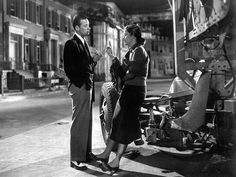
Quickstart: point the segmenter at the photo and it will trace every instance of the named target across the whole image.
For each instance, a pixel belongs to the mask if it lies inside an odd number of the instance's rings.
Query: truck
[[[194,153],[198,153],[216,151],[220,152],[232,149],[236,145],[234,140],[235,134],[236,103],[235,94],[235,68],[236,63],[235,56],[235,30],[236,32],[234,12],[235,4],[233,0],[192,0],[188,1],[180,0],[173,0],[170,4],[173,15],[173,25],[175,72],[176,76],[171,85],[168,93],[157,95],[147,95],[140,110],[139,116],[140,124],[145,140],[148,144],[154,144],[164,142],[174,143],[174,147],[179,150],[193,150]],[[112,126],[112,122],[114,109],[121,90],[121,80],[111,65],[110,71],[113,80],[102,85],[99,104],[101,129],[105,144],[109,137]],[[198,46],[199,56],[195,59],[191,54]]]

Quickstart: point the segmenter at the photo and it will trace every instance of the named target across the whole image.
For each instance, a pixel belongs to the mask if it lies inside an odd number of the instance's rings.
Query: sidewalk
[[[88,164],[88,170],[84,171],[78,171],[70,167],[69,142],[69,138],[71,117],[65,117],[62,119],[42,126],[5,139],[0,139],[0,177],[89,177],[98,176],[102,177],[109,176],[99,168],[98,163],[94,162]],[[183,160],[179,160],[171,157],[160,152],[160,147],[143,145],[145,146],[140,148],[141,154],[135,161],[129,158],[122,158],[120,168],[122,169],[118,176],[135,176],[140,177],[169,176],[167,177],[182,176],[180,171],[185,170],[190,174],[191,170],[196,171],[205,164],[204,160],[199,162],[191,162]],[[95,154],[100,153],[105,147],[102,138],[100,124],[96,123],[99,111],[97,106],[94,110],[93,138],[92,147]],[[46,90],[32,90],[26,93],[22,94],[5,95],[4,98],[0,97],[1,101],[5,100],[5,102],[15,100],[12,98],[19,98],[23,99],[25,98],[66,91],[66,87],[59,90],[50,91]],[[171,170],[165,170],[167,169],[173,169]]]
[[[88,174],[80,175],[86,172],[81,172],[74,169],[70,167],[69,152],[69,137],[71,117],[65,117],[65,118],[43,126],[6,138],[0,140],[0,177],[61,177],[88,176],[92,176]],[[31,97],[35,97],[44,96],[50,94],[55,94],[61,92],[66,92],[66,86],[60,86],[59,88],[57,87],[50,89],[47,88],[38,90],[34,89],[27,90],[26,89],[24,93],[20,92],[11,93],[7,93],[0,97],[0,103],[4,103],[3,104],[14,101],[19,101]],[[105,144],[98,142],[99,138],[101,141],[101,134],[97,133],[93,133],[93,147],[96,149],[104,149]],[[100,131],[100,127],[94,127],[94,131]],[[91,167],[91,169],[95,169],[100,170],[98,167]]]
[[[85,171],[79,171],[70,167],[69,140],[71,117],[64,117],[64,118],[48,124],[4,139],[0,139],[0,177],[88,177],[99,176],[104,177],[109,175],[100,169],[97,162],[92,162],[87,165],[89,169]],[[119,176],[126,176],[128,172],[132,176],[143,176],[142,174],[149,176],[161,175],[161,169],[137,161],[133,161],[127,158],[123,158],[121,166],[122,172],[119,173]],[[92,145],[94,154],[97,154],[103,151],[105,147],[102,136],[99,120],[97,119],[99,111],[98,107],[94,107],[93,116],[93,138]],[[179,175],[174,172],[171,172],[171,176]],[[147,152],[151,155],[151,151]],[[112,154],[113,158],[116,154]]]
[[[104,177],[109,176],[108,172],[104,172],[100,169],[98,161],[87,164],[89,170],[83,171],[79,171],[70,167],[69,150],[70,117],[63,119],[49,124],[6,139],[0,140],[0,177],[90,177],[97,176]],[[135,176],[140,177],[144,176],[148,177],[155,176],[163,176],[162,169],[127,158],[122,158],[122,162],[120,166],[122,170],[118,176]],[[95,154],[101,153],[105,149],[105,144],[102,143],[100,127],[93,127],[93,140],[92,147]],[[168,173],[168,177],[181,176],[181,175],[173,171]],[[147,151],[150,156],[155,153],[153,150]],[[111,158],[114,158],[115,154],[111,153]]]
[[[66,118],[50,124],[40,127],[6,139],[0,140],[0,177],[60,177],[89,176],[88,172],[84,172],[78,171],[70,167],[69,152],[69,140],[70,118]],[[104,148],[104,144],[98,143],[94,138],[93,148],[98,150]],[[89,168],[99,171],[100,169],[97,167],[89,166]]]
[[[69,140],[71,117],[65,117],[65,118],[43,126],[4,139],[0,139],[0,177],[76,177],[109,176],[99,168],[98,163],[94,162],[88,164],[88,170],[84,172],[82,171],[78,171],[70,167]],[[127,158],[123,158],[120,168],[124,171],[118,174],[120,176],[124,176],[128,174],[135,176],[150,176],[162,175],[161,169],[148,165],[142,164],[140,169],[140,162],[133,161]],[[49,94],[66,91],[66,87],[60,89],[51,91],[47,89],[37,90],[28,90],[23,93],[17,93],[5,94],[4,96],[0,96],[0,102],[6,103],[12,101]],[[97,119],[99,111],[97,106],[94,110],[93,138],[92,147],[95,154],[102,152],[105,147],[102,137],[101,129]],[[98,89],[104,82],[100,82],[95,84]],[[179,174],[173,172],[170,176],[175,176]],[[148,153],[154,153],[151,149]],[[112,154],[113,158],[116,154]]]

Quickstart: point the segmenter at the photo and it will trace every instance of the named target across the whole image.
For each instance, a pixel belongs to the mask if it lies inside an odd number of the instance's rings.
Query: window
[[[38,24],[42,24],[41,13],[42,15],[42,5],[38,4],[36,6],[36,23]]]
[[[10,10],[10,15],[15,16],[17,16],[17,11],[16,13],[17,9],[16,4],[16,0],[11,0],[7,2],[11,3],[10,4],[9,9],[10,7],[9,12]]]
[[[68,28],[69,21],[67,17],[65,19],[65,24],[64,28],[65,26],[65,31],[66,33],[69,32],[69,26]]]
[[[10,37],[9,52],[9,57],[12,64],[12,69],[18,69],[22,66],[20,65],[22,61],[21,62],[22,56],[22,47],[21,49],[22,45],[21,43],[22,41],[22,36],[21,36],[17,34],[10,33]]]
[[[38,65],[42,63],[41,59],[42,57],[41,58],[42,54],[42,42],[41,41],[37,41],[36,52],[36,62]]]
[[[61,14],[60,17],[60,31],[63,31],[63,26],[65,18],[64,15]]]
[[[159,62],[159,70],[164,70],[165,66],[164,68],[164,63],[163,62]]]
[[[58,25],[59,27],[58,20],[58,15],[57,11],[52,11],[52,27],[57,30],[58,30]]]
[[[29,57],[30,55],[29,51],[30,53],[29,46],[29,39],[25,38],[24,45],[24,62],[29,62]]]
[[[24,1],[22,0],[7,0],[7,1],[5,0],[7,4],[7,13],[8,15],[20,18],[24,18],[24,14],[23,9],[24,9],[23,5],[24,7]]]
[[[71,25],[70,27],[71,22],[70,24],[71,20],[69,17],[66,17],[65,20],[66,21],[65,24],[65,31],[66,33],[70,33],[71,31]]]
[[[25,20],[30,21],[30,2],[27,0],[25,2]]]
[[[157,43],[154,48],[155,51],[159,52],[159,47]]]
[[[169,48],[169,52],[172,53],[172,46],[170,44]]]
[[[173,61],[170,61],[170,69],[173,69],[174,66]]]
[[[58,65],[57,62],[58,64],[57,57],[57,41],[53,39],[51,41],[51,52],[52,64],[57,67],[58,67]]]
[[[60,30],[60,16],[57,12],[56,17],[56,29],[59,30]]]
[[[63,51],[64,45],[60,44],[59,47],[60,52],[59,50],[60,54],[59,52],[60,57],[59,68],[63,68]]]
[[[48,27],[52,27],[52,11],[48,9],[47,10],[47,25]]]

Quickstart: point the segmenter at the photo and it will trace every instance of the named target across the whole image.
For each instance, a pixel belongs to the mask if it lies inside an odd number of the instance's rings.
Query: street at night
[[[236,0],[90,0],[0,0],[0,177],[91,177],[95,176],[148,177],[236,177],[236,45],[236,24],[235,16]]]

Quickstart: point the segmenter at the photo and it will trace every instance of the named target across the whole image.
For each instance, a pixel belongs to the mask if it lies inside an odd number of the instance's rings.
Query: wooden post
[[[19,76],[20,80],[20,85],[19,83],[20,87],[20,91],[24,93],[24,76]]]
[[[3,81],[3,75],[1,70],[0,72],[0,83],[1,95],[4,96],[4,92]]]

